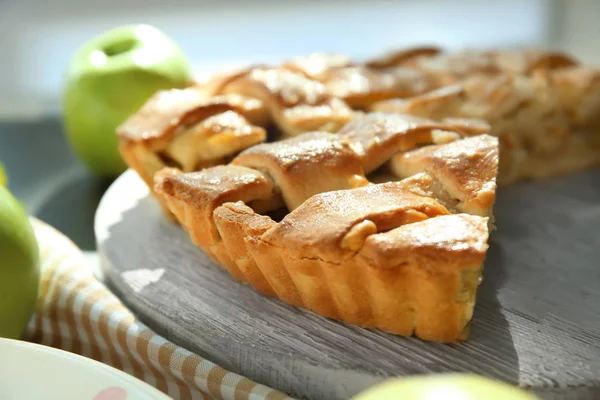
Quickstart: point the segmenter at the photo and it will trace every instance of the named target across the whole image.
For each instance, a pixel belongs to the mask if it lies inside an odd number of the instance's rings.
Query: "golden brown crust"
[[[467,325],[472,316],[475,300],[474,294],[480,282],[481,268],[487,248],[488,230],[487,218],[462,214],[441,216],[399,227],[390,231],[369,236],[356,258],[378,272],[367,275],[372,292],[376,293],[372,301],[377,304],[373,309],[378,310],[378,325],[397,334],[413,334],[423,339],[447,342],[464,339],[467,333]]]
[[[427,172],[436,178],[447,193],[459,202],[456,206],[459,211],[475,215],[488,216],[495,200],[496,183],[495,178],[498,172],[499,157],[498,148],[498,139],[488,135],[481,135],[445,145],[430,146],[396,155],[391,161],[392,171],[401,178],[412,176],[422,172]]]
[[[567,172],[595,164],[593,153],[600,149],[597,139],[600,119],[593,110],[600,109],[600,74],[592,69],[565,67],[550,71],[537,71],[529,76],[521,75],[499,74],[492,77],[474,76],[463,81],[460,85],[437,90],[424,95],[408,99],[386,101],[373,105],[373,110],[414,114],[438,120],[447,115],[487,120],[492,127],[491,132],[499,137],[503,155],[500,160],[500,184],[506,184],[531,177],[548,176],[560,173],[559,165]],[[581,160],[577,162],[566,150],[570,154],[578,148],[581,152]],[[582,141],[587,142],[587,146],[571,145]],[[562,158],[570,160],[561,163]]]
[[[198,165],[213,165],[221,161],[223,157],[233,154],[240,149],[263,141],[267,135],[263,130],[251,124],[246,118],[258,122],[265,121],[266,110],[259,100],[236,95],[209,97],[195,88],[191,88],[159,91],[136,113],[126,120],[117,130],[120,140],[119,150],[126,163],[132,168],[151,186],[154,173],[170,163],[178,163],[178,167],[188,171],[195,169]],[[231,141],[231,147],[228,151],[218,144],[227,136]],[[185,135],[182,146],[177,142]],[[195,143],[201,148],[188,148]],[[215,148],[211,148],[211,141],[215,144]],[[180,154],[183,149],[186,154]],[[212,156],[211,152],[219,154]],[[239,115],[233,116],[234,112]]]
[[[496,64],[503,70],[514,73],[529,75],[539,70],[550,71],[574,66],[578,64],[577,60],[566,54],[558,52],[546,51],[539,49],[527,49],[523,50],[503,51],[491,52]]]
[[[583,170],[595,166],[600,165],[600,137],[597,130],[585,131],[587,130],[579,130],[568,139],[557,153],[539,157],[530,157],[526,156],[521,159],[520,174],[508,181],[506,175],[500,183],[505,185],[514,182],[519,179],[539,179],[559,176],[570,173]]]
[[[310,133],[274,144],[263,145],[245,151],[237,157],[253,169],[234,164],[206,169],[200,173],[167,176],[156,184],[156,190],[165,200],[195,242],[235,277],[251,284],[263,293],[276,296],[290,304],[309,308],[322,315],[403,335],[415,334],[428,340],[453,341],[462,339],[471,316],[488,234],[486,218],[449,214],[457,211],[453,196],[435,187],[435,178],[425,172],[401,181],[340,190],[317,169],[311,170],[311,164],[332,169],[343,178],[357,168],[361,170],[359,155],[354,153],[343,134]],[[279,191],[296,190],[307,181],[321,181],[322,185],[311,186],[321,192],[305,199],[279,223],[255,211],[256,200],[281,196]],[[458,150],[467,139],[448,144],[427,146],[433,150],[427,153],[456,159],[461,154],[471,156],[468,143],[462,153]],[[441,231],[429,241],[422,236],[435,227]],[[452,184],[474,184],[460,174]],[[289,171],[297,167],[308,172],[292,178]],[[385,263],[385,257],[392,255],[399,264]],[[496,139],[480,139],[493,148]],[[436,223],[422,223],[444,217],[453,217]],[[495,187],[482,184],[481,193]],[[289,187],[278,185],[287,179]],[[431,121],[416,119],[419,123],[427,124]],[[398,234],[397,245],[391,238]],[[282,173],[278,180],[270,177]],[[436,242],[440,251],[435,255]]]
[[[247,282],[257,289],[258,291],[267,295],[275,296],[276,294],[257,264],[254,258],[250,256],[248,247],[245,242],[246,238],[250,238],[259,237],[271,227],[276,224],[271,218],[257,214],[250,208],[246,206],[241,202],[235,203],[227,203],[216,209],[213,214],[214,219],[214,223],[217,228],[222,239],[222,245],[225,251],[236,266],[242,275],[239,279]]]
[[[360,157],[364,169],[367,174],[375,170],[389,160],[394,154],[406,151],[422,145],[436,143],[444,137],[442,131],[451,136],[451,140],[455,140],[464,135],[457,122],[453,125],[441,123],[407,114],[370,113],[363,117],[354,120],[346,125],[336,135],[347,140],[352,148]],[[466,122],[463,126],[468,126]]]
[[[234,68],[225,71],[221,71],[211,75],[207,76],[201,81],[196,81],[193,86],[198,90],[202,92],[208,97],[217,96],[223,93],[223,90],[225,86],[234,80],[245,75],[254,68],[261,68],[266,66],[260,65],[253,65],[251,66],[246,66]]]
[[[236,94],[207,97],[206,92],[197,87],[159,91],[136,113],[129,118],[119,127],[118,132],[120,140],[119,151],[129,167],[134,169],[152,189],[154,173],[165,167],[176,167],[188,172],[225,162],[238,152],[250,146],[262,142],[266,139],[266,131],[250,122],[265,124],[268,120],[268,114],[261,100],[246,97]]]
[[[420,58],[416,67],[428,73],[434,77],[440,86],[455,84],[467,77],[475,75],[494,75],[503,71],[497,64],[491,54],[487,52],[473,51],[463,51],[461,52],[447,52],[441,53],[433,57]]]
[[[362,245],[361,241],[371,234],[384,231],[439,215],[448,214],[447,210],[434,199],[413,193],[400,182],[387,183],[348,190],[332,191],[315,195],[304,202],[301,206],[290,213],[278,224],[269,229],[260,239],[274,246],[282,248],[292,257],[301,258],[318,258],[323,261],[340,264],[353,255]],[[353,240],[359,244],[344,245]],[[367,220],[372,224],[364,224]]]
[[[336,53],[313,53],[303,56],[297,57],[283,64],[284,67],[296,72],[302,73],[309,78],[321,81],[325,78],[325,74],[330,70],[334,68],[347,67],[352,65],[352,61],[347,55]]]
[[[316,132],[305,134],[279,142],[264,144],[252,147],[243,152],[232,161],[232,165],[241,165],[265,172],[275,181],[282,195],[289,210],[293,210],[314,194],[324,191],[364,186],[368,183],[364,175],[359,158],[352,150],[348,144],[340,140],[334,135],[324,132]]]
[[[546,71],[552,71],[577,65],[577,61],[565,54],[537,49],[526,49],[522,50],[484,51],[467,50],[456,52],[433,52],[419,56],[410,58],[406,61],[401,61],[401,65],[408,65],[428,73],[435,78],[440,86],[455,84],[470,76],[479,75],[492,76],[505,73],[523,75],[529,75],[541,70]]]
[[[361,249],[342,263],[329,262],[316,257],[299,257],[286,246],[278,247],[265,240],[268,232],[277,228],[277,224],[268,218],[257,214],[242,203],[226,203],[214,211],[214,219],[223,240],[213,247],[233,257],[220,263],[233,275],[251,284],[263,293],[276,296],[290,304],[309,308],[322,315],[367,327],[379,328],[400,335],[416,335],[424,339],[451,342],[464,338],[466,326],[471,317],[474,303],[474,293],[479,283],[481,264],[487,245],[487,219],[468,215],[442,215],[405,225],[387,232],[368,235]],[[385,263],[379,252],[386,253],[395,263]],[[186,216],[193,216],[193,209],[188,208]],[[311,227],[299,227],[300,231]]]
[[[438,47],[430,46],[424,46],[422,47],[416,47],[392,52],[380,57],[367,62],[366,65],[373,68],[385,68],[395,66],[415,65],[415,61],[423,57],[432,57],[440,54],[442,50]]]
[[[166,167],[166,163],[153,151],[142,144],[126,141],[121,141],[118,148],[121,156],[127,165],[138,173],[138,174],[150,188],[153,185],[154,173],[158,171],[162,168]]]
[[[435,218],[431,218],[408,225],[403,225],[387,231],[371,235],[366,239],[357,256],[369,265],[378,268],[395,268],[413,266],[428,270],[433,273],[443,271],[453,271],[465,268],[478,268],[483,263],[488,246],[487,241],[488,232],[485,218],[480,218],[467,214],[456,214],[454,215],[441,215]]]
[[[223,93],[236,93],[259,99],[265,103],[268,108],[273,119],[279,128],[285,135],[292,136],[308,131],[334,131],[347,122],[352,118],[353,112],[343,101],[330,95],[323,84],[315,80],[310,79],[301,74],[282,68],[256,68],[232,81],[223,88]]]
[[[578,65],[578,61],[567,54],[539,49],[522,49],[487,51],[464,50],[457,52],[446,52],[436,47],[420,47],[398,51],[366,63],[370,67],[382,68],[401,65],[422,68],[433,73],[440,72],[445,75],[459,77],[479,73],[493,74],[500,72],[507,72],[527,75],[539,70],[551,71]]]
[[[179,165],[181,169],[187,172],[196,171],[208,166],[218,164],[227,157],[251,146],[266,141],[266,133],[264,129],[251,124],[242,116],[232,111],[227,111],[208,118],[173,138],[163,153]]]
[[[253,170],[274,184],[273,193],[280,193],[285,200],[289,210],[293,210],[314,194],[329,191],[363,186],[367,184],[364,172],[370,172],[397,153],[404,153],[419,146],[451,142],[463,136],[471,129],[478,134],[481,127],[469,120],[454,121],[450,124],[438,123],[408,115],[369,114],[348,124],[337,134],[322,132],[308,133],[274,143],[256,145],[242,152],[232,161],[231,166],[243,166]],[[497,144],[496,139],[481,135],[478,140],[460,141],[450,145],[426,147],[416,153],[426,155],[420,158],[414,157],[424,169],[428,169],[433,161],[441,159],[448,163],[462,162],[467,167],[476,148],[472,143],[477,143],[479,152],[488,151]],[[241,171],[235,167],[228,173],[229,165],[213,169],[221,177],[237,177]],[[482,181],[494,179],[495,171],[491,162],[486,164],[479,163],[477,167],[489,166],[490,170],[482,171]],[[266,197],[256,198],[243,197],[245,201],[265,201]],[[239,183],[246,180],[237,178],[236,190],[243,190]],[[210,177],[217,185],[222,184],[218,178]],[[474,185],[472,181],[463,181],[458,184]],[[191,174],[194,179],[203,174]],[[239,198],[228,201],[243,200]],[[440,176],[442,171],[436,171]]]
[[[219,236],[212,220],[212,214],[215,209],[226,202],[244,201],[248,203],[258,200],[272,201],[280,196],[270,179],[256,170],[240,166],[228,165],[212,167],[198,172],[165,176],[156,182],[154,189],[167,203],[179,220],[191,234],[196,244],[209,249],[219,240]],[[193,219],[185,215],[185,209],[184,204],[194,209]]]
[[[460,107],[466,99],[466,92],[462,85],[451,85],[428,92],[421,95],[405,99],[392,99],[375,103],[370,107],[370,111],[374,112],[393,113],[406,113],[406,114],[426,116],[434,120],[440,120],[448,116],[457,117],[460,113]]]
[[[383,69],[375,69],[364,66],[353,66],[341,68],[333,68],[324,73],[322,79],[329,93],[342,99],[353,108],[364,109],[374,102],[392,98],[414,96],[435,88],[435,83],[427,74],[417,69],[404,67],[394,67]]]
[[[192,87],[184,89],[175,89],[159,91],[146,102],[143,107],[124,122],[117,131],[122,140],[135,142],[155,140],[168,141],[177,129],[182,126],[189,126],[201,121],[210,116],[231,110],[236,111],[256,123],[265,123],[266,110],[260,100],[237,95],[207,97],[203,92]]]
[[[561,108],[565,109],[575,126],[580,127],[589,127],[600,128],[600,114],[598,111],[600,108],[600,69],[589,67],[579,67],[577,68],[565,68],[552,74],[551,77],[552,82],[557,92],[558,101]]]

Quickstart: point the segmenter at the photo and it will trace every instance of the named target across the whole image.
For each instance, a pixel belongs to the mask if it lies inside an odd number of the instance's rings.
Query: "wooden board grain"
[[[230,370],[300,398],[315,399],[346,399],[363,389],[391,376],[454,371],[469,371],[528,387],[548,399],[599,399],[600,392],[600,173],[598,169],[554,180],[516,185],[499,191],[496,212],[498,229],[492,237],[469,340],[462,344],[447,345],[406,338],[338,323],[260,295],[251,288],[237,282],[213,263],[193,244],[179,226],[167,222],[138,176],[129,170],[116,181],[103,198],[96,215],[96,235],[108,284],[147,325],[170,340],[213,361]]]

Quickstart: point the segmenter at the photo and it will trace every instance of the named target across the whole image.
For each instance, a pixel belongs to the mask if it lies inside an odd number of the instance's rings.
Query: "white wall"
[[[413,1],[357,0],[335,1],[313,0],[294,1],[192,0],[177,1],[155,0],[104,0],[100,1],[64,0],[0,0],[0,117],[30,116],[58,110],[63,72],[70,57],[80,44],[90,37],[117,25],[142,22],[155,25],[177,40],[193,61],[198,73],[212,70],[222,64],[233,64],[257,61],[271,62],[300,53],[315,51],[341,51],[360,58],[405,45],[431,43],[453,48],[516,45],[546,45],[551,36],[547,23],[551,14],[547,0],[435,0]]]
[[[600,65],[600,0],[575,0],[563,1],[557,0],[555,11],[557,21],[556,25],[555,46],[569,51],[579,57],[581,61],[597,65]]]

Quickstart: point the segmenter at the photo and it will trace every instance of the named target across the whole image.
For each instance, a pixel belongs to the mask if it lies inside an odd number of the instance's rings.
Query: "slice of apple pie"
[[[169,168],[157,175],[155,189],[191,236],[192,240],[234,276],[265,294],[277,297],[290,304],[310,309],[322,315],[362,326],[382,329],[400,335],[415,335],[424,339],[450,342],[464,338],[472,313],[486,250],[495,191],[498,159],[498,143],[496,138],[485,133],[486,124],[480,121],[436,122],[408,115],[365,114],[348,124],[335,135],[325,132],[309,132],[281,141],[253,146],[242,152],[228,164],[186,174]],[[386,161],[397,158],[393,169],[399,180],[377,184],[370,183],[367,177],[385,167]],[[275,216],[286,214],[279,222]]]

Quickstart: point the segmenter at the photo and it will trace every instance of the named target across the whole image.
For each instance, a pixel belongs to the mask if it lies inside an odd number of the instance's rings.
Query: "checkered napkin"
[[[40,291],[35,314],[28,327],[26,340],[73,352],[102,362],[122,370],[156,387],[175,399],[274,400],[292,399],[282,393],[225,370],[211,362],[169,342],[138,321],[130,311],[99,281],[95,278],[82,252],[62,234],[39,220],[31,219],[40,246],[42,271]]]

